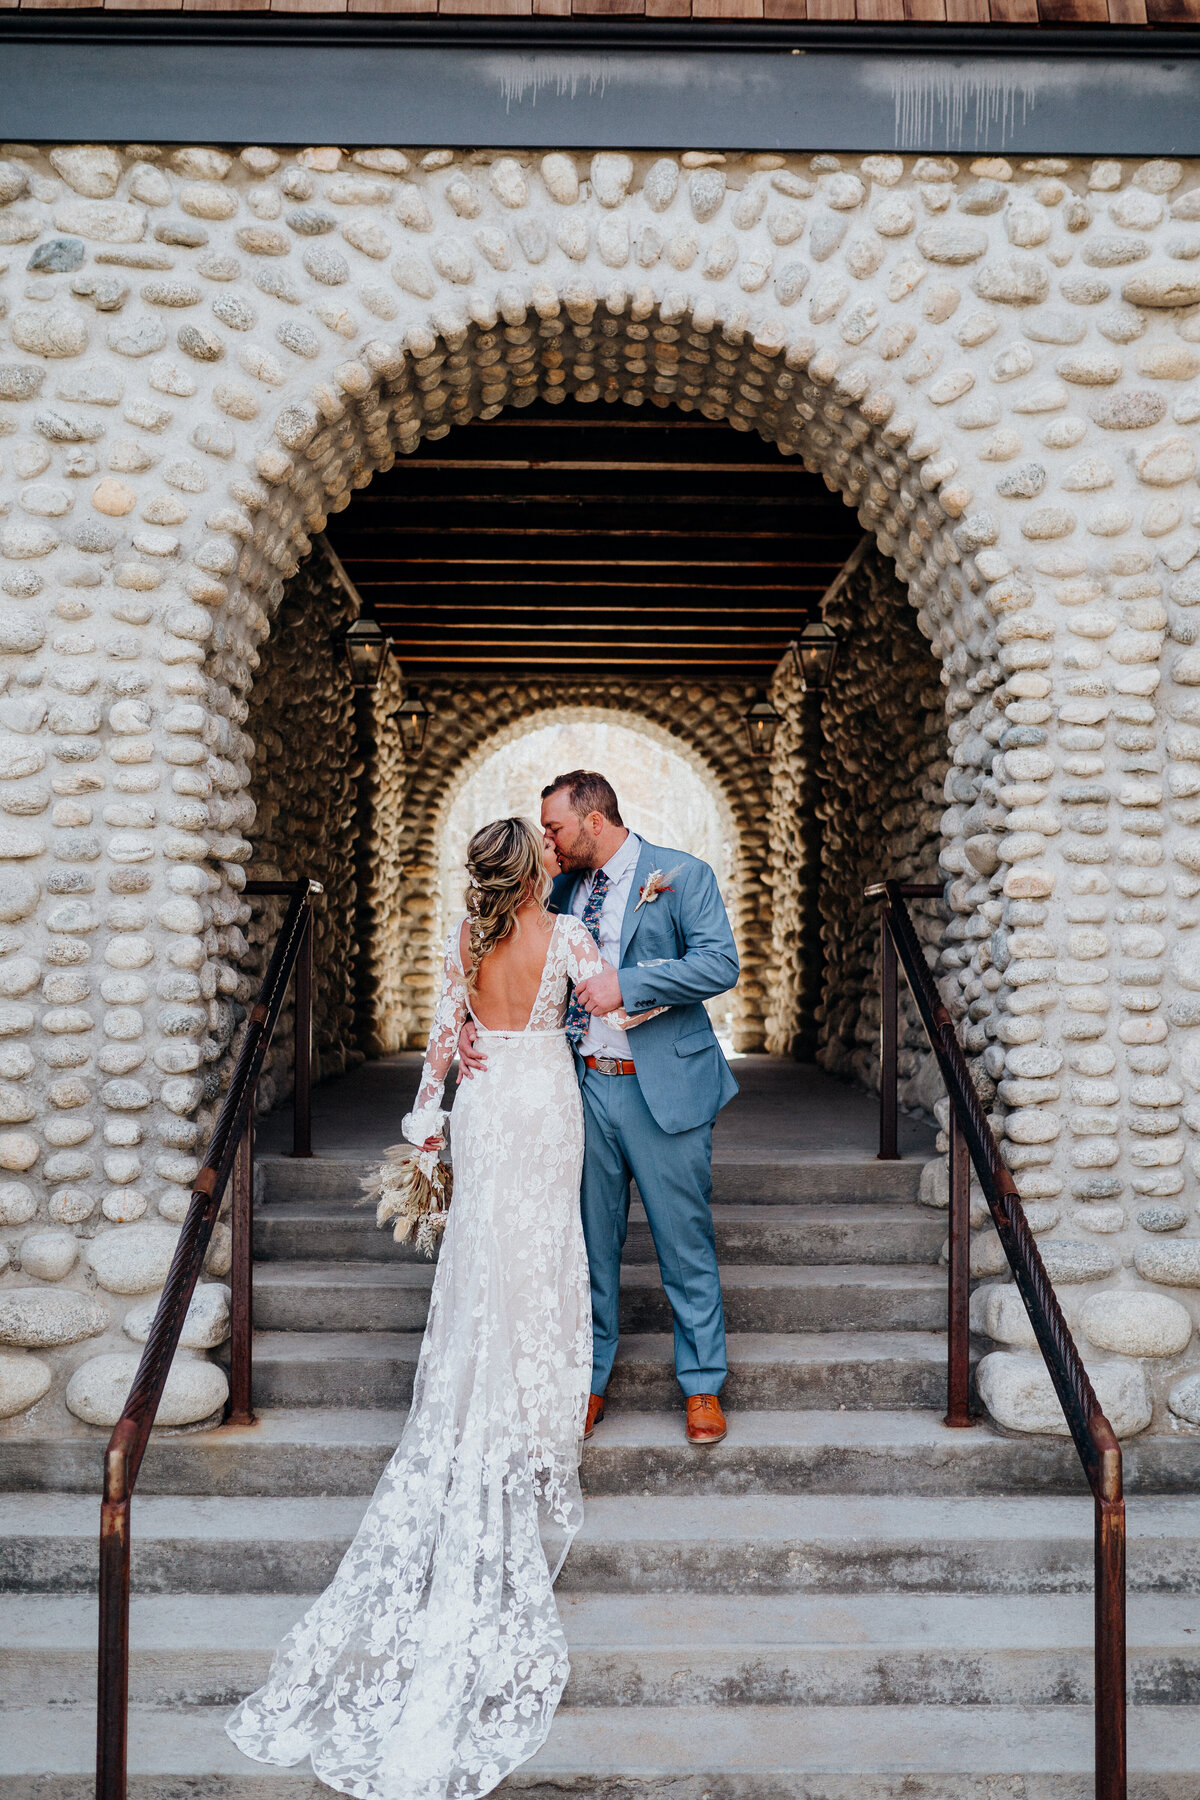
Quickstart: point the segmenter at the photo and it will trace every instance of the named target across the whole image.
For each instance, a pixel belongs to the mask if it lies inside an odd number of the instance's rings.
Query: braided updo
[[[549,889],[549,879],[545,872],[541,833],[525,818],[510,818],[492,822],[474,833],[467,847],[468,884],[465,894],[472,965],[467,977],[468,988],[475,985],[482,962],[514,928],[519,931],[516,910],[531,898],[543,905]]]

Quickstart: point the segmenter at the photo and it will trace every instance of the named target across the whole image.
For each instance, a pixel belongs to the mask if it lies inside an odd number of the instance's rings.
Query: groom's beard
[[[598,866],[595,842],[587,837],[581,829],[577,837],[570,846],[564,847],[560,845],[556,847],[558,859],[563,872],[589,872]]]

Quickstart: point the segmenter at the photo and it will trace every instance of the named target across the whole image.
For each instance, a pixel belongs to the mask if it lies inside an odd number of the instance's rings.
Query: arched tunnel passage
[[[571,726],[640,731],[656,748],[637,779],[661,835],[713,860],[670,794],[672,758],[713,795],[728,863],[721,873],[744,974],[722,1017],[732,1047],[797,1056],[871,1084],[877,1059],[876,948],[861,889],[882,872],[929,878],[936,870],[945,727],[942,686],[903,585],[826,483],[753,435],[664,406],[646,419],[628,409],[538,402],[425,442],[353,500],[291,582],[254,687],[260,777],[259,868],[312,872],[325,882],[319,1055],[324,1073],[423,1041],[434,998],[447,905],[455,904],[466,817],[494,789],[495,809],[534,812],[544,778],[589,756],[549,748]],[[335,639],[360,606],[380,623],[394,645],[378,688],[352,696]],[[842,642],[828,692],[804,696],[786,646],[823,608]],[[751,756],[743,723],[748,705],[769,692],[781,718],[771,758]],[[415,687],[430,711],[421,752],[406,756],[391,715]],[[333,735],[292,758],[286,750],[306,685],[314,687],[305,715]],[[913,1102],[929,1105],[915,1027],[901,1065]],[[536,740],[545,740],[546,767],[529,762]]]
[[[681,737],[641,716],[631,701],[627,709],[553,706],[501,731],[471,756],[446,796],[439,828],[438,911],[432,947],[440,955],[445,933],[462,908],[463,869],[468,838],[479,826],[494,818],[521,813],[536,818],[536,798],[546,781],[565,771],[582,767],[603,770],[617,791],[624,823],[648,843],[684,847],[714,868],[743,956],[760,950],[763,935],[751,907],[757,870],[747,868],[726,772],[715,769]],[[735,1048],[736,991],[709,1001],[709,1013],[728,1053]]]

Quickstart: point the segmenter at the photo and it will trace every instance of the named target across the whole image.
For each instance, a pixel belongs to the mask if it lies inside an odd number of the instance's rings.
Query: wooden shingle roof
[[[536,17],[553,18],[755,21],[912,25],[915,35],[926,25],[1034,27],[1177,27],[1200,23],[1200,0],[97,0],[0,0],[0,12],[32,13],[58,9],[82,13],[168,15],[378,16],[504,18]]]

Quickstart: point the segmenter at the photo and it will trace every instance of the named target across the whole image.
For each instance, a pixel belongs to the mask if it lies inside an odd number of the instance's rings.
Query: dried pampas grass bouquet
[[[367,1196],[377,1201],[376,1224],[381,1229],[391,1222],[396,1243],[414,1242],[416,1249],[432,1259],[446,1227],[454,1179],[450,1165],[440,1159],[437,1151],[426,1151],[405,1143],[387,1148],[381,1167],[359,1183]]]

